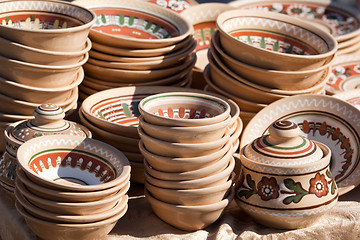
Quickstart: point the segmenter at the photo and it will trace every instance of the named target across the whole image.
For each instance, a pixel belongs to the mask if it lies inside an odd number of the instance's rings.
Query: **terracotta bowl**
[[[10,81],[16,82],[20,84],[36,87],[45,88],[53,88],[62,87],[66,85],[70,85],[77,77],[79,69],[83,66],[88,59],[88,55],[87,53],[83,56],[82,60],[77,63],[72,65],[62,66],[52,66],[35,64],[16,60],[3,57],[0,57],[0,63],[2,67],[0,70],[0,76]],[[13,69],[12,71],[8,71],[8,69]]]
[[[145,121],[142,116],[139,116],[139,126],[143,129],[144,133],[157,139],[169,142],[178,143],[202,143],[214,141],[219,139],[223,137],[226,129],[229,125],[231,118],[230,116],[223,121],[213,124],[205,125],[201,126],[187,127],[171,127],[159,125],[152,124]]]
[[[228,165],[232,156],[233,151],[232,146],[227,153],[221,158],[202,168],[196,170],[190,171],[178,172],[172,173],[174,172],[169,172],[159,171],[153,168],[152,167],[144,158],[144,161],[145,171],[150,175],[155,178],[162,180],[171,181],[183,181],[197,179],[212,175],[219,172],[224,170]]]
[[[50,188],[64,189],[76,191],[95,191],[110,188],[124,181],[130,173],[130,166],[127,158],[119,151],[113,147],[98,140],[69,135],[54,135],[31,139],[20,146],[17,152],[17,158],[20,166],[31,180],[37,183]],[[48,168],[50,163],[53,168]]]
[[[84,72],[82,68],[80,68],[75,79],[71,84],[58,87],[50,88],[33,87],[31,86],[25,85],[12,81],[0,77],[0,93],[12,98],[23,101],[28,101],[26,102],[41,104],[45,102],[50,102],[56,104],[60,104],[71,97],[75,88],[82,83],[84,76]]]
[[[144,170],[144,165],[143,163],[135,162],[130,162],[132,169],[132,171],[130,181],[133,182],[141,184],[143,184],[145,183]]]
[[[48,188],[42,186],[37,184],[29,179],[20,167],[16,169],[16,174],[17,179],[23,183],[28,191],[32,194],[36,196],[45,200],[50,200],[54,201],[63,202],[80,203],[80,204],[84,203],[98,201],[107,198],[116,194],[120,190],[124,188],[128,183],[130,176],[129,176],[121,183],[111,188],[95,191],[86,192],[68,191],[56,190]]]
[[[226,196],[233,185],[235,179],[235,175],[236,174],[232,173],[231,178],[227,182],[211,187],[202,188],[196,189],[190,189],[182,190],[161,188],[153,185],[145,181],[145,187],[148,192],[155,198],[159,200],[170,204],[174,204],[188,206],[204,205],[211,204],[219,202]]]
[[[267,12],[265,18],[263,12],[250,10],[241,10],[237,9],[228,11],[219,15],[217,19],[217,26],[220,32],[220,42],[225,52],[234,58],[250,65],[262,68],[286,71],[297,71],[315,69],[323,65],[333,58],[337,50],[337,40],[329,33],[306,22],[283,14]],[[234,48],[242,49],[242,51],[234,51]]]
[[[13,188],[15,188],[15,179],[17,174],[16,173],[17,162],[16,158],[5,151],[3,151],[3,153],[0,159],[0,181],[5,184],[10,186]]]
[[[213,141],[208,142],[194,143],[177,143],[160,140],[148,135],[143,131],[141,127],[138,127],[138,132],[141,139],[144,143],[145,147],[152,153],[162,156],[169,157],[194,157],[206,155],[213,153],[221,149],[229,140],[230,136],[230,132],[228,128],[224,134],[221,138]]]
[[[285,90],[300,90],[310,88],[318,83],[329,67],[333,64],[334,57],[330,58],[321,66],[313,69],[300,71],[282,71],[265,69],[246,64],[233,58],[222,50],[220,46],[219,37],[219,32],[216,32],[212,40],[212,52],[216,51],[218,55],[224,64],[232,71],[239,76],[258,85],[263,86],[270,88]]]
[[[24,217],[27,224],[32,231],[38,236],[43,239],[47,239],[60,240],[65,239],[69,240],[88,239],[104,239],[106,236],[113,228],[117,222],[127,211],[127,205],[125,205],[124,209],[117,213],[113,216],[107,219],[102,220],[97,222],[89,223],[84,223],[72,224],[56,223],[42,220],[32,215],[24,208],[18,202],[15,205],[19,213]]]
[[[222,148],[218,151],[204,156],[195,157],[191,158],[183,158],[165,157],[151,153],[145,147],[141,140],[139,143],[139,149],[142,154],[146,160],[152,167],[154,169],[165,172],[175,172],[173,173],[192,171],[205,167],[212,164],[222,158],[229,151],[231,147],[231,143],[229,142]]]
[[[145,180],[151,184],[158,187],[172,189],[195,189],[214,186],[227,182],[234,168],[235,164],[235,162],[233,158],[232,157],[228,165],[224,170],[219,172],[202,178],[190,180],[183,180],[175,181],[167,180],[163,180],[156,178],[153,177],[145,171]]]
[[[161,219],[167,223],[173,226],[182,230],[190,231],[194,231],[202,229],[210,225],[216,221],[222,214],[224,210],[232,200],[234,196],[234,189],[232,189],[228,195],[224,199],[219,202],[211,204],[203,205],[188,206],[171,204],[161,201],[155,198],[145,189],[145,196],[152,208],[156,215]]]
[[[173,92],[168,92],[170,93],[156,94],[145,98],[140,102],[139,107],[140,112],[143,116],[144,120],[150,123],[167,126],[198,126],[216,123],[222,121],[228,117],[230,113],[230,106],[226,101],[216,97],[205,94],[199,93]]]
[[[91,42],[89,38],[87,39],[85,44],[81,50],[68,52],[59,52],[40,49],[28,46],[15,42],[0,37],[0,48],[1,56],[12,59],[35,64],[60,66],[73,65],[81,61],[86,53],[90,50],[92,46]]]
[[[90,32],[90,39],[102,44],[121,48],[144,49],[155,48],[159,48],[173,45],[187,38],[193,31],[192,26],[184,19],[177,14],[154,4],[147,3],[143,1],[129,1],[123,0],[114,2],[110,0],[102,1],[100,5],[97,0],[77,0],[74,3],[85,7],[92,10],[96,13],[98,21],[93,26]],[[147,21],[148,25],[142,26],[140,23]],[[121,18],[117,16],[123,14]]]
[[[122,57],[137,57],[141,58],[154,57],[166,55],[170,55],[179,51],[182,51],[192,45],[191,43],[195,42],[195,40],[191,35],[183,40],[173,45],[168,46],[160,48],[140,49],[124,48],[114,47],[95,42],[93,40],[93,50],[95,50],[104,54],[105,54]]]
[[[171,77],[172,75],[179,74],[183,72],[189,72],[195,63],[196,59],[196,55],[190,55],[190,59],[184,64],[179,65],[168,68],[161,69],[139,70],[131,70],[116,68],[104,67],[97,65],[92,64],[88,62],[84,65],[85,73],[89,76],[100,80],[119,83],[125,83],[129,84],[140,83],[148,82],[156,80],[160,80],[164,78]]]
[[[1,21],[5,20],[7,24],[0,25],[0,36],[11,41],[35,48],[51,51],[66,52],[75,52],[83,49],[91,26],[96,22],[96,15],[91,11],[85,8],[67,2],[59,1],[34,1],[30,5],[28,1],[20,0],[15,1],[2,1],[0,4],[0,17]],[[30,20],[30,27],[26,27],[25,21],[33,15],[35,15],[35,21]],[[40,19],[41,25],[36,29],[36,19]],[[53,29],[56,20],[60,20],[57,29]],[[11,20],[13,26],[9,26],[9,20]],[[19,28],[19,21],[21,25]]]

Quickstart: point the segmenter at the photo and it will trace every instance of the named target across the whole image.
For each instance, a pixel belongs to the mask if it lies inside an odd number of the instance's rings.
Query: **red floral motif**
[[[310,186],[309,193],[315,194],[318,197],[326,196],[327,195],[329,190],[327,184],[327,182],[325,177],[326,176],[319,173],[317,173],[314,178],[310,179]]]
[[[273,177],[269,178],[265,177],[263,177],[260,182],[259,182],[257,187],[259,196],[260,196],[262,200],[267,201],[273,199],[275,199],[279,197],[279,186],[277,183],[275,178]]]

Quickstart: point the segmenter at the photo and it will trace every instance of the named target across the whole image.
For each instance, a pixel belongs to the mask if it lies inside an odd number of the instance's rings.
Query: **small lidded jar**
[[[289,121],[277,121],[269,129],[269,134],[256,139],[241,149],[240,156],[242,165],[239,180],[237,187],[236,202],[245,212],[261,224],[272,227],[284,229],[294,229],[307,227],[313,223],[317,218],[336,204],[338,196],[338,190],[330,171],[330,160],[331,152],[329,148],[323,144],[318,142],[312,141],[300,135],[301,131],[297,124]]]

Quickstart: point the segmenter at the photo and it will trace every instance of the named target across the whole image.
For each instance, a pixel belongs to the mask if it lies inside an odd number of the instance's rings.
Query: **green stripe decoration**
[[[124,14],[119,14],[119,23],[120,25],[124,25],[125,21],[125,17]]]
[[[252,45],[253,45],[253,44],[252,40],[250,36],[248,36],[248,43]]]
[[[215,28],[210,28],[210,35],[213,36],[215,32]]]
[[[145,27],[145,30],[149,30],[152,25],[152,22],[151,21],[147,21],[147,23]]]
[[[129,19],[128,25],[129,24],[131,27],[134,23],[134,16],[130,16]]]
[[[100,118],[106,120],[102,113],[101,112],[101,111],[96,112],[99,114]]]
[[[204,31],[202,28],[200,32],[201,34],[201,38],[204,42],[205,40],[205,36]]]
[[[278,51],[279,47],[279,41],[276,41],[273,47],[274,52],[275,51]]]
[[[305,146],[307,141],[306,140],[305,138],[300,136],[303,140],[303,141],[300,145],[291,147],[283,147],[271,145],[267,140],[267,139],[268,136],[263,138],[263,143],[269,147],[274,149],[285,150],[293,150],[301,148]]]
[[[133,109],[133,114],[136,116],[140,116],[140,112],[138,107],[140,102],[134,102],[132,103]]]
[[[293,45],[290,45],[288,49],[287,48],[286,53],[292,53],[293,49]]]
[[[100,17],[102,22],[105,23],[106,23],[106,18],[104,14],[101,14]]]
[[[153,31],[154,34],[158,32],[161,28],[161,26],[160,25],[156,25]]]
[[[266,46],[265,39],[263,36],[261,39],[261,43],[260,44],[261,48],[264,48],[264,50]]]
[[[127,117],[131,117],[132,115],[128,105],[129,104],[123,103],[121,105],[125,114]]]

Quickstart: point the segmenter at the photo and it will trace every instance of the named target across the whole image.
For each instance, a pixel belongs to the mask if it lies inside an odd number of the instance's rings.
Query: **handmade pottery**
[[[230,192],[222,201],[211,204],[190,206],[178,205],[170,204],[159,200],[155,198],[145,189],[145,197],[149,202],[153,210],[158,217],[167,223],[173,226],[182,230],[190,231],[194,231],[202,229],[210,225],[216,221],[222,214],[224,210],[232,200],[234,196],[234,191],[233,188]]]
[[[173,45],[187,38],[193,31],[192,26],[184,19],[174,12],[164,9],[156,5],[137,0],[127,1],[123,0],[119,1],[109,0],[102,1],[100,5],[97,0],[76,0],[74,3],[85,7],[95,12],[97,16],[97,20],[90,31],[89,37],[96,42],[116,47],[138,49],[159,48]],[[143,22],[148,24],[142,25]]]
[[[360,145],[359,130],[360,115],[358,109],[345,101],[330,96],[307,94],[303,95],[293,96],[274,102],[255,115],[244,130],[241,139],[240,148],[266,133],[270,125],[274,122],[280,120],[287,120],[298,124],[302,131],[301,135],[324,144],[330,148],[332,153],[332,160],[330,166],[331,172],[339,188],[339,195],[343,194],[355,188],[359,183],[357,175],[359,174],[360,170],[357,163],[359,159],[358,146]]]
[[[125,204],[125,208],[121,211],[117,213],[112,217],[97,222],[89,223],[68,224],[60,223],[56,223],[49,221],[45,221],[37,218],[28,213],[18,202],[15,205],[19,213],[24,217],[27,224],[32,231],[38,236],[45,240],[60,240],[64,239],[73,240],[77,240],[82,238],[89,239],[104,239],[106,236],[113,228],[117,222],[127,211],[128,207]]]
[[[353,105],[360,110],[360,89],[353,89],[351,90],[350,90],[338,93],[334,95],[333,96],[333,97],[338,98],[344,100]]]
[[[68,2],[60,1],[31,1],[18,0],[16,1],[2,1],[0,4],[0,21],[2,21],[2,25],[0,25],[0,36],[11,41],[35,48],[51,51],[66,52],[74,52],[82,50],[87,40],[90,28],[96,22],[96,15],[91,11],[87,9]]]
[[[131,171],[132,169],[130,181],[133,182],[141,184],[143,184],[145,183],[145,179],[144,172],[145,172],[144,165],[143,163],[134,162],[130,162],[131,166]]]
[[[150,3],[156,4],[164,8],[167,8],[178,13],[180,13],[185,10],[193,7],[199,4],[197,1],[193,0],[186,0],[180,1],[174,0],[159,0],[161,1],[155,0],[144,0]]]
[[[216,123],[222,121],[228,117],[230,113],[230,107],[228,103],[220,98],[205,94],[200,93],[182,92],[170,92],[168,93],[156,94],[145,98],[140,101],[139,108],[140,112],[143,116],[144,120],[150,123],[167,126],[198,126]]]
[[[314,23],[318,23],[330,29],[335,38],[339,43],[347,40],[359,35],[360,31],[360,17],[357,11],[346,5],[339,2],[335,2],[330,0],[308,0],[305,2],[300,2],[296,0],[277,1],[271,0],[243,0],[239,1],[234,1],[229,4],[240,9],[247,9],[268,11],[281,13],[306,20],[313,24]]]
[[[130,166],[128,160],[120,151],[109,145],[94,139],[71,135],[52,135],[31,139],[20,146],[17,152],[17,158],[20,166],[32,181],[50,188],[65,189],[76,191],[91,191],[100,190],[113,187],[122,182],[130,173]],[[52,168],[48,168],[51,163]]]
[[[17,174],[16,173],[17,162],[16,157],[12,156],[7,152],[5,151],[2,155],[0,159],[0,180],[1,182],[14,188],[15,188],[15,179]]]
[[[34,119],[17,122],[13,124],[6,128],[4,133],[6,145],[7,152],[16,157],[18,148],[25,142],[31,139],[42,136],[47,135],[55,135],[59,134],[66,135],[76,135],[91,138],[92,135],[90,131],[85,127],[70,121],[64,120],[65,114],[62,108],[54,104],[42,104],[33,111]]]
[[[265,18],[263,12],[247,10],[230,10],[219,15],[217,19],[217,24],[220,34],[220,42],[225,52],[234,58],[247,64],[262,68],[285,71],[293,71],[310,70],[320,67],[333,58],[337,50],[337,42],[333,36],[317,27],[298,19],[277,13],[267,13]],[[233,51],[234,48],[241,48],[243,51]]]
[[[311,225],[326,211],[330,209],[336,204],[338,196],[338,190],[335,181],[332,177],[330,170],[330,163],[331,151],[326,145],[312,141],[304,137],[300,136],[301,131],[297,124],[290,121],[277,121],[270,126],[269,133],[256,139],[242,148],[240,153],[240,157],[242,165],[236,198],[238,205],[249,215],[261,224],[272,227],[284,229],[294,229],[307,227]]]

